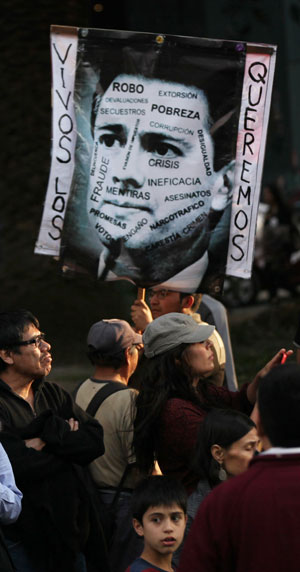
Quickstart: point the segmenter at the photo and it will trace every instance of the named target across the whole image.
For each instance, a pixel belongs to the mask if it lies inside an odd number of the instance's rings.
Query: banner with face
[[[74,93],[67,85],[67,76],[53,75],[60,84],[56,90],[58,103],[74,100],[72,124],[77,128],[66,133],[69,123],[56,113],[54,128],[61,136],[52,160],[61,167],[62,154],[76,143],[72,161],[74,175],[61,188],[67,205],[60,217],[54,246],[49,231],[50,211],[53,204],[53,187],[59,188],[59,170],[52,172],[48,188],[48,222],[48,239],[42,225],[36,252],[53,254],[55,248],[65,264],[92,272],[100,279],[128,278],[140,287],[162,284],[174,290],[219,292],[231,254],[244,250],[251,229],[244,229],[242,242],[232,225],[232,196],[240,193],[237,183],[244,165],[244,175],[249,175],[250,167],[242,161],[243,149],[237,147],[239,133],[246,132],[246,150],[252,157],[255,144],[255,158],[251,173],[253,182],[262,163],[261,146],[267,123],[266,101],[272,82],[269,77],[252,84],[265,93],[259,99],[253,96],[248,106],[244,104],[245,74],[247,67],[247,43],[100,30],[73,29],[73,37],[63,29],[56,28],[52,30],[53,59],[61,68],[76,41],[77,56]],[[253,140],[253,124],[258,120],[260,132]],[[241,109],[246,116],[249,132],[241,124]],[[263,57],[270,59],[274,51],[270,46]]]

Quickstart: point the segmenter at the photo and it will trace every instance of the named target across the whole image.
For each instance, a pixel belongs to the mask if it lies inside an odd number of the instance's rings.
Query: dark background
[[[47,332],[54,346],[54,356],[58,365],[82,363],[85,337],[90,324],[104,317],[119,317],[130,319],[129,309],[137,288],[125,282],[109,283],[97,283],[87,276],[64,276],[58,262],[48,257],[33,254],[40,224],[50,165],[51,135],[51,74],[49,36],[50,24],[109,28],[270,43],[278,45],[278,57],[265,164],[264,179],[269,181],[281,176],[288,196],[297,201],[300,185],[300,178],[296,159],[299,148],[300,126],[298,103],[300,98],[299,63],[300,0],[280,0],[217,0],[213,2],[194,0],[153,0],[149,2],[138,0],[91,2],[79,0],[4,0],[1,5],[1,120],[2,124],[0,238],[1,310],[26,307],[39,317],[42,329]],[[293,326],[294,309],[288,315],[289,325]]]

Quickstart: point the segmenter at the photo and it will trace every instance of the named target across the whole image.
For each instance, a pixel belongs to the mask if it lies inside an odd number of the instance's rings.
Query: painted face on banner
[[[145,253],[157,253],[160,247],[176,245],[193,237],[203,235],[203,247],[207,248],[206,222],[216,187],[220,187],[219,175],[213,171],[214,147],[209,130],[209,112],[207,100],[203,92],[194,87],[136,76],[119,75],[112,83],[104,94],[97,112],[94,130],[94,143],[87,204],[89,220],[100,241],[109,248],[119,238],[128,251],[140,249]]]

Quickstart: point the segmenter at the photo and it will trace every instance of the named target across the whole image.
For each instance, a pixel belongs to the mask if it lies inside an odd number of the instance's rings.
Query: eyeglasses
[[[45,341],[46,334],[42,333],[28,340],[26,340],[20,341],[14,344],[16,346],[20,346],[35,345],[36,348],[39,348],[43,341]]]
[[[155,296],[157,296],[158,299],[165,299],[171,291],[166,289],[156,290],[150,289],[148,292],[149,299]]]

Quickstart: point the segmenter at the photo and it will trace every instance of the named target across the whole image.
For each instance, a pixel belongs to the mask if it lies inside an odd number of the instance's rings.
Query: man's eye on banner
[[[273,72],[269,65],[268,77],[251,73],[257,79],[249,83],[246,71],[249,67],[247,59],[253,55],[247,44],[170,36],[158,40],[157,35],[94,30],[72,30],[76,42],[77,57],[74,90],[60,84],[60,91],[69,89],[74,102],[77,139],[72,161],[73,173],[72,183],[65,177],[65,191],[69,206],[63,211],[58,245],[63,263],[89,270],[103,280],[126,278],[141,287],[162,284],[172,289],[189,292],[198,290],[213,293],[220,291],[227,264],[238,263],[238,272],[251,272],[252,255],[249,249],[255,209],[258,202],[257,175],[261,173]],[[65,29],[55,28],[52,34],[53,64],[61,65],[71,47],[70,33],[64,45],[57,46]],[[51,220],[51,208],[55,175],[55,162],[59,162],[62,143],[53,156],[46,206],[48,225]],[[41,230],[36,252],[53,253],[49,228]],[[274,58],[274,48],[270,47],[261,54],[255,54],[256,63]],[[62,124],[57,112],[54,130],[58,131]],[[57,104],[68,101],[58,90]],[[231,205],[236,196],[234,219]],[[75,127],[70,142],[75,139]]]

